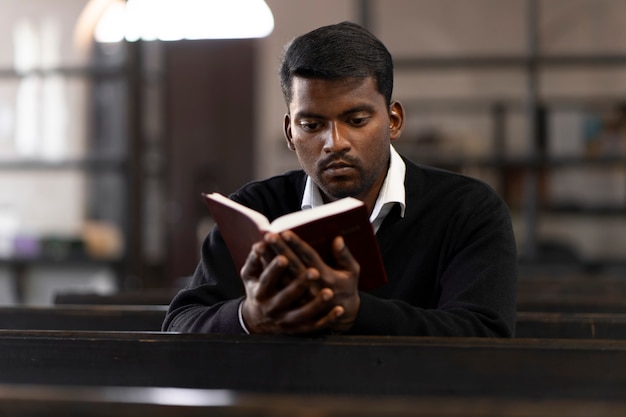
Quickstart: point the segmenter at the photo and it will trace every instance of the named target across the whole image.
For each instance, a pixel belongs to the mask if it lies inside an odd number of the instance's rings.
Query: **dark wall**
[[[208,215],[208,211],[200,197],[200,193],[218,191],[227,194],[253,178],[254,116],[254,86],[255,40],[203,40],[167,43],[165,47],[166,121],[166,132],[168,143],[169,234],[166,275],[172,280],[192,274],[199,258],[197,228],[200,220]]]

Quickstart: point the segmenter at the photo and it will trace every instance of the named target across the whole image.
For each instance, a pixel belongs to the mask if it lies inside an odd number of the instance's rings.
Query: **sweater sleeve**
[[[239,321],[238,308],[244,294],[244,290],[218,229],[216,227],[204,241],[201,253],[202,259],[197,267],[189,285],[178,293],[171,302],[162,327],[163,331],[187,333],[220,333],[241,334],[246,333]]]
[[[231,333],[242,334],[246,332],[239,322],[239,305],[245,295],[245,289],[218,227],[214,227],[204,240],[201,250],[201,257],[190,283],[174,297],[170,305],[162,326],[163,331],[203,333]],[[300,170],[288,172],[262,181],[255,181],[245,185],[229,197],[262,213],[272,220],[277,217],[300,209],[301,195],[306,179],[306,174]]]

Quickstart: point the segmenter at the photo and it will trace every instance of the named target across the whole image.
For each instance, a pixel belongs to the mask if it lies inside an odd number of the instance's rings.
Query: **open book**
[[[334,257],[332,253],[332,242],[336,236],[342,236],[351,253],[360,265],[359,289],[364,290],[372,289],[388,282],[377,240],[370,222],[367,209],[363,202],[352,197],[348,197],[314,208],[290,213],[276,219],[271,224],[264,215],[217,193],[210,194],[202,194],[230,252],[231,256],[238,271],[243,266],[253,244],[261,240],[266,232],[277,232],[291,230],[313,247],[324,260],[331,266],[335,265]]]

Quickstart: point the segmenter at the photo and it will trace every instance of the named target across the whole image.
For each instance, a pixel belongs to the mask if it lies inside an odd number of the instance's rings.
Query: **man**
[[[295,152],[302,169],[246,185],[229,197],[265,214],[270,220],[289,212],[310,208],[350,195],[365,202],[380,246],[389,282],[369,292],[358,291],[359,266],[339,235],[332,244],[337,264],[332,268],[292,232],[265,235],[264,240],[254,245],[242,270],[236,272],[218,228],[210,232],[203,245],[201,261],[190,284],[173,299],[162,329],[183,332],[286,334],[353,334],[512,337],[515,323],[516,249],[508,208],[489,186],[473,178],[416,164],[398,155],[391,143],[400,137],[405,117],[401,103],[392,100],[393,64],[388,50],[375,36],[356,24],[346,22],[319,28],[293,40],[284,54],[280,71],[281,85],[288,109],[284,119],[284,134],[289,148]]]

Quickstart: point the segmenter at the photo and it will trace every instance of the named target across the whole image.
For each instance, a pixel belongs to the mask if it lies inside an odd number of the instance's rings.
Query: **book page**
[[[215,200],[242,213],[248,217],[259,226],[259,229],[264,230],[269,230],[270,226],[269,220],[262,214],[250,208],[232,200],[224,195],[217,193],[212,193],[208,195]]]
[[[331,216],[335,214],[351,210],[364,204],[362,201],[351,197],[347,197],[342,199],[313,208],[287,214],[276,219],[270,224],[269,231],[276,232],[284,231],[320,218]]]

